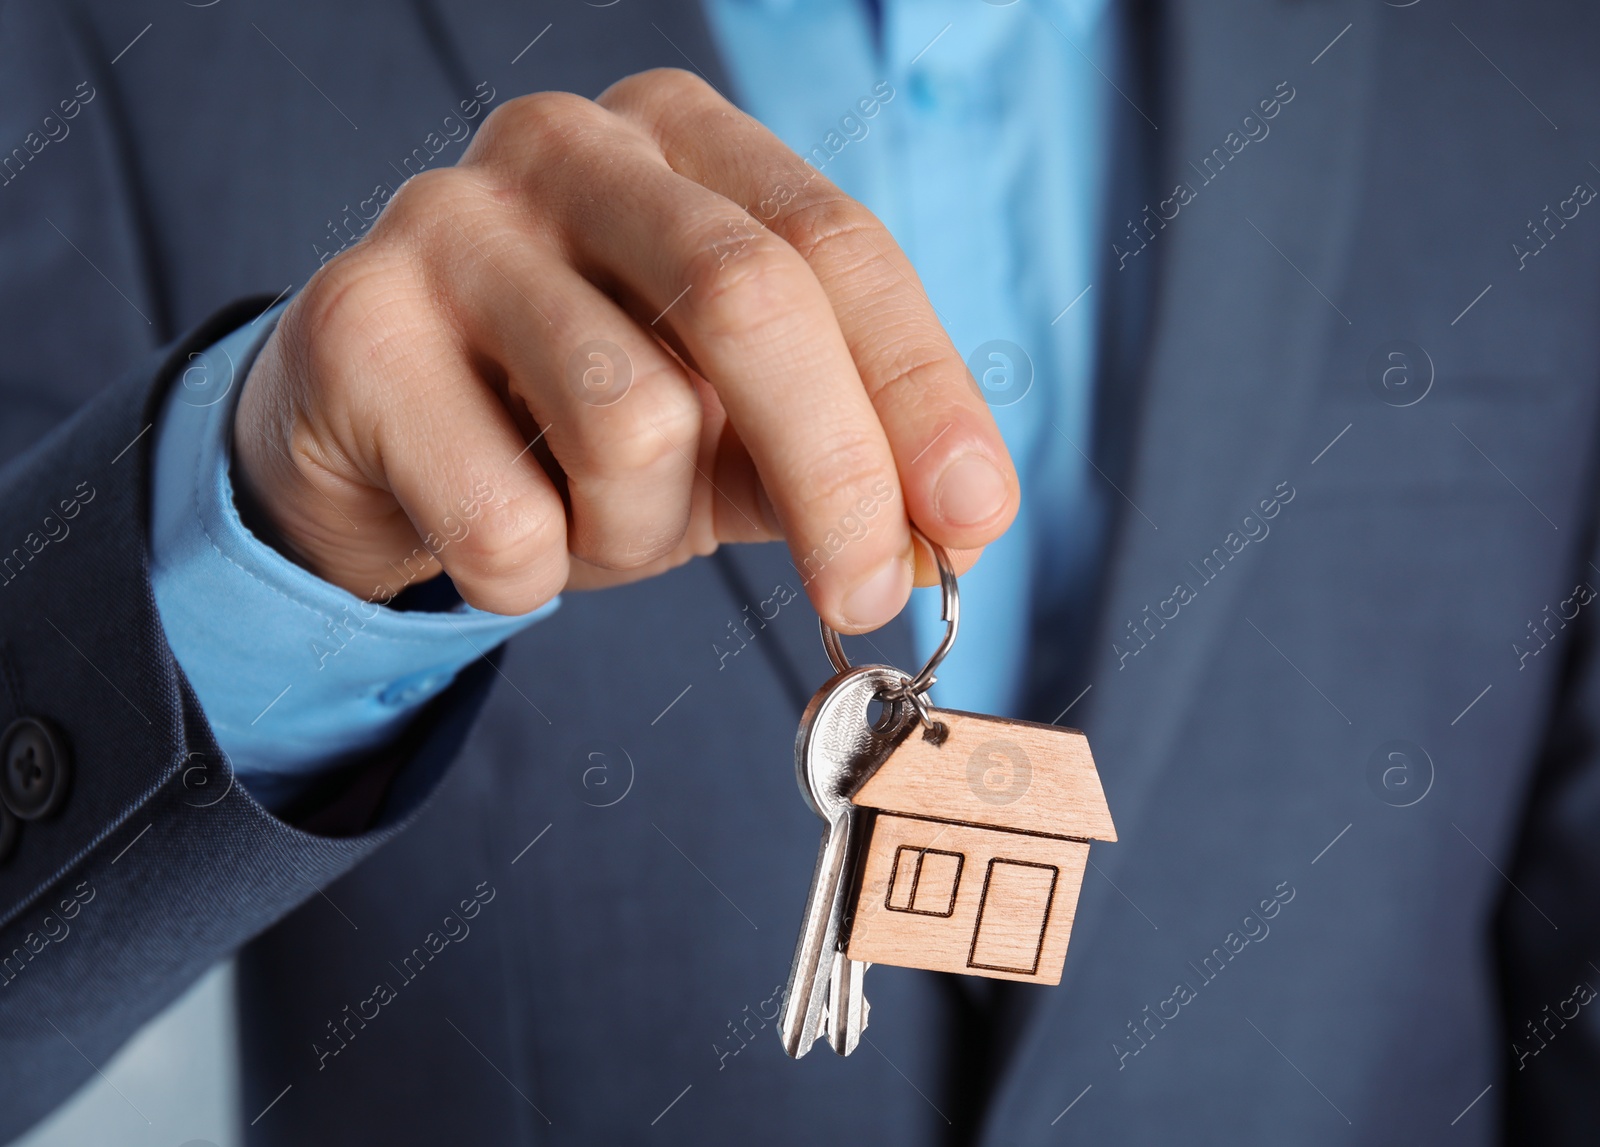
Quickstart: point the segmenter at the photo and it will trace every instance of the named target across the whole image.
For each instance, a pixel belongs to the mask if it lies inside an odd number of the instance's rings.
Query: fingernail
[[[891,559],[871,574],[846,596],[840,607],[842,615],[850,627],[856,629],[874,629],[890,621],[901,609],[909,594],[913,575],[910,565],[901,557]]]
[[[1004,478],[994,464],[978,454],[965,454],[947,466],[939,480],[935,494],[935,507],[939,515],[947,524],[958,527],[980,526],[992,519],[1003,509],[1008,493]]]

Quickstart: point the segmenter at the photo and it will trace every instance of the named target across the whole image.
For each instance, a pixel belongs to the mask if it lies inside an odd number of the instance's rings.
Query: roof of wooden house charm
[[[945,726],[946,736],[937,742],[914,726],[850,798],[863,813],[866,843],[849,924],[848,956],[855,960],[1051,985],[1059,983],[1091,839],[1115,841],[1115,830],[1085,735],[1076,730],[935,709],[932,718]]]

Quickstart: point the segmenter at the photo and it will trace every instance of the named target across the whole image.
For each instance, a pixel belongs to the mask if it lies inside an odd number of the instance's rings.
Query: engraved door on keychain
[[[1091,840],[1115,841],[1115,830],[1086,737],[1078,730],[932,708],[926,698],[934,670],[954,643],[960,613],[956,577],[944,549],[929,543],[939,564],[947,632],[938,649],[915,677],[889,666],[850,667],[837,634],[823,624],[822,639],[837,673],[806,707],[796,745],[798,779],[808,803],[827,823],[791,973],[780,1035],[789,1055],[799,1058],[823,1035],[840,1055],[854,1051],[869,1014],[862,987],[865,969],[874,963],[1051,985],[1059,984]],[[868,720],[874,699],[883,707],[876,721]]]

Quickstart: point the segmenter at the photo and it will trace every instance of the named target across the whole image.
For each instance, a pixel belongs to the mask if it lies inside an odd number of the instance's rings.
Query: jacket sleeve
[[[50,1110],[132,1033],[203,971],[360,861],[413,817],[464,736],[493,670],[483,661],[470,669],[384,752],[328,782],[299,815],[274,816],[239,786],[166,642],[150,589],[146,546],[151,428],[155,408],[190,355],[259,311],[265,300],[250,300],[219,313],[169,350],[150,356],[0,474],[0,666],[3,670],[0,795],[30,818],[6,817],[7,857],[0,874],[0,1139],[9,1139]]]
[[[380,751],[325,777],[295,805],[274,816],[236,782],[164,637],[149,581],[149,499],[157,412],[193,354],[262,312],[281,283],[262,283],[269,296],[240,302],[182,334],[200,312],[179,300],[195,269],[175,264],[151,195],[150,147],[139,144],[120,85],[139,52],[205,50],[201,23],[178,24],[147,0],[89,8],[51,0],[0,0],[0,693],[0,780],[25,817],[0,820],[0,1034],[0,1141],[8,1141],[56,1106],[136,1029],[207,969],[368,855],[412,818],[454,757],[494,670],[481,660]],[[163,187],[192,173],[166,168]]]

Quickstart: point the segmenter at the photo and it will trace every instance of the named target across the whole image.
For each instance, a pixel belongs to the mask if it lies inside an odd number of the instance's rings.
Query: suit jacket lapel
[[[1349,324],[1338,308],[1360,183],[1375,26],[1350,4],[1289,5],[1267,0],[1173,0],[1163,22],[1166,99],[1160,106],[1162,202],[1151,200],[1148,229],[1142,200],[1111,208],[1119,247],[1137,247],[1122,219],[1130,214],[1146,246],[1128,262],[1156,259],[1150,343],[1137,399],[1122,406],[1136,411],[1113,534],[1085,681],[1093,687],[1071,716],[1090,736],[1120,842],[1098,847],[1078,905],[1078,929],[1061,986],[1024,1004],[1018,1059],[991,1113],[999,1127],[1047,1072],[1052,1018],[1070,1005],[1075,959],[1094,944],[1093,922],[1113,888],[1120,862],[1142,846],[1141,818],[1151,792],[1182,757],[1176,738],[1199,694],[1215,642],[1244,621],[1251,558],[1244,519],[1278,496],[1275,527],[1295,514],[1275,492],[1304,474],[1314,455],[1341,428],[1307,424],[1328,343]],[[1310,61],[1347,24],[1353,25],[1323,57]]]
[[[1174,757],[1173,739],[1197,693],[1212,642],[1239,618],[1249,567],[1246,516],[1261,519],[1265,502],[1307,468],[1318,447],[1340,428],[1306,426],[1328,340],[1349,323],[1337,307],[1361,169],[1365,95],[1374,36],[1357,25],[1313,68],[1305,63],[1344,22],[1330,6],[1306,8],[1256,0],[1225,5],[1176,2],[1169,25],[1174,65],[1181,77],[1165,124],[1167,188],[1183,182],[1193,196],[1148,244],[1164,246],[1141,418],[1136,428],[1127,496],[1142,514],[1122,503],[1092,664],[1093,690],[1082,719],[1092,735],[1123,842],[1135,846],[1143,797]],[[1246,138],[1245,116],[1255,113],[1249,132],[1270,129],[1207,179],[1202,161]],[[1280,110],[1262,121],[1258,101],[1276,99]],[[1116,865],[1115,849],[1107,849],[1104,865]]]

